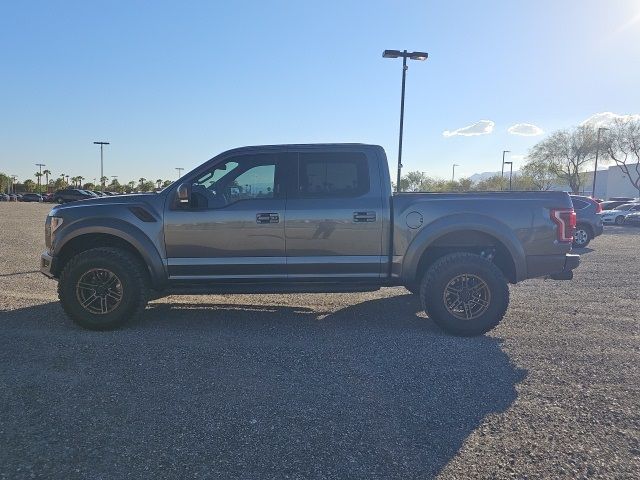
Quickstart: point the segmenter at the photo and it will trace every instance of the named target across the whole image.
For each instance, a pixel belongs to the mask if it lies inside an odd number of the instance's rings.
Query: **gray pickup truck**
[[[458,335],[480,335],[497,325],[505,313],[509,299],[508,284],[543,275],[557,280],[572,279],[572,270],[579,265],[579,256],[570,254],[576,219],[569,195],[561,192],[392,193],[386,154],[380,146],[360,144],[325,144],[247,147],[227,151],[201,165],[159,193],[97,198],[54,207],[45,221],[46,250],[41,256],[41,272],[58,280],[59,297],[65,311],[79,326],[100,331],[117,327],[142,313],[149,299],[177,293],[254,293],[371,291],[387,286],[403,286],[419,296],[427,315],[445,331]]]

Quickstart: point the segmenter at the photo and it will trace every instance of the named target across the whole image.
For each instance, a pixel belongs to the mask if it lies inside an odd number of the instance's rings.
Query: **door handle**
[[[376,220],[376,213],[372,211],[363,211],[359,212],[354,212],[353,215],[353,221],[357,223],[364,222],[375,222]]]
[[[275,223],[279,223],[279,214],[277,213],[257,213],[256,216],[256,223],[260,224]]]

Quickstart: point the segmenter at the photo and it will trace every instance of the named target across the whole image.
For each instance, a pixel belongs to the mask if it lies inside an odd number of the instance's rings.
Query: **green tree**
[[[35,182],[30,179],[28,179],[24,181],[22,186],[25,191],[30,193],[35,191],[37,186]]]
[[[9,192],[11,184],[11,180],[9,176],[1,172],[0,173],[0,192]]]
[[[85,190],[94,190],[96,189],[96,185],[94,183],[88,182],[90,183],[86,183],[81,187]]]
[[[37,185],[38,193],[41,193],[41,178],[43,175],[43,174],[39,172],[35,172],[35,176],[37,181]]]
[[[45,177],[45,189],[48,193],[49,189],[49,176],[51,175],[51,171],[47,169],[44,169],[42,173]]]
[[[478,191],[494,191],[507,190],[509,186],[509,181],[508,177],[503,177],[500,175],[495,175],[479,181],[474,185],[474,189]]]
[[[155,183],[152,181],[148,180],[143,182],[140,185],[140,191],[144,192],[148,192],[153,191],[155,187]]]
[[[166,180],[162,183],[162,187],[165,188],[173,183],[171,180]]]
[[[549,190],[558,179],[552,162],[547,159],[541,158],[530,158],[527,162],[521,169],[522,181],[530,185],[532,190]]]

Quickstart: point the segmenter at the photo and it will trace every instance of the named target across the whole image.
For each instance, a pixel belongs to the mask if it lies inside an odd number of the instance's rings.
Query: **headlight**
[[[64,220],[60,217],[58,217],[52,216],[50,226],[52,235],[62,224]]]

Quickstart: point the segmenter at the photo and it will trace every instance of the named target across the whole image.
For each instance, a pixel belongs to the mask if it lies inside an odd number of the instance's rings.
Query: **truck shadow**
[[[517,398],[516,386],[527,374],[514,366],[500,346],[500,340],[492,337],[461,338],[445,335],[427,318],[418,314],[420,306],[412,294],[366,301],[331,312],[319,312],[309,307],[269,305],[269,296],[251,296],[244,305],[212,303],[172,304],[160,301],[149,306],[142,321],[116,332],[87,332],[73,326],[55,303],[1,313],[6,334],[0,344],[4,349],[8,393],[19,398],[10,404],[33,410],[33,401],[25,397],[24,383],[48,392],[48,401],[37,405],[39,422],[8,424],[7,429],[22,429],[20,439],[50,431],[41,441],[87,445],[73,452],[75,464],[99,476],[124,457],[150,460],[127,466],[129,473],[161,476],[165,468],[189,464],[195,457],[211,476],[267,478],[431,478],[438,474],[488,416],[506,411]],[[74,437],[76,430],[99,424],[104,431],[100,436],[83,439]],[[94,409],[93,400],[118,395],[118,407]],[[57,447],[38,454],[56,462]],[[64,412],[72,412],[74,430],[61,425],[69,421]],[[136,442],[120,442],[120,438],[135,438]],[[96,459],[95,451],[109,452]],[[167,433],[180,430],[180,437]],[[27,335],[29,342],[18,342]]]

